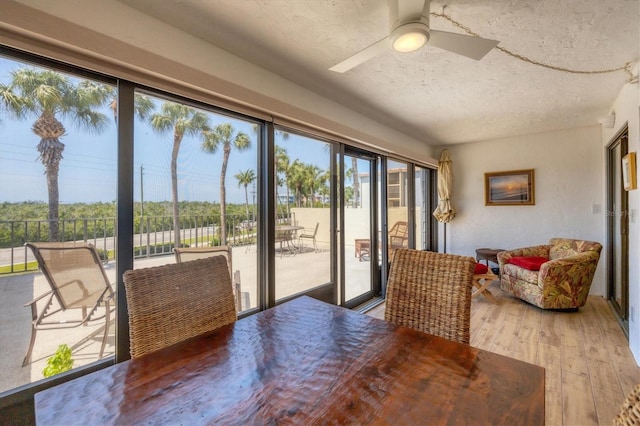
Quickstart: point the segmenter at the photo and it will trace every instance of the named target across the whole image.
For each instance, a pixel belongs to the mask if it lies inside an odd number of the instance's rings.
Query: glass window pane
[[[372,206],[371,191],[372,160],[360,158],[353,156],[344,156],[345,180],[345,192],[348,203],[344,212],[345,256],[345,303],[372,291],[373,280],[371,274],[372,269],[371,262],[377,258],[372,251],[371,237],[372,231],[371,210]],[[354,197],[358,192],[358,202],[348,202]]]
[[[416,166],[415,169],[415,234],[416,248],[423,250],[427,249],[426,245],[427,237],[427,231],[429,228],[429,221],[432,213],[427,208],[427,202],[428,198],[427,189],[427,184],[428,170],[424,168]]]
[[[117,169],[116,165],[117,141],[113,107],[117,96],[116,88],[100,82],[0,56],[0,343],[0,392],[39,380],[69,368],[77,368],[114,354],[113,291],[109,284],[115,282],[115,233]],[[49,273],[42,273],[31,249],[25,243],[53,243],[64,243],[63,247],[41,246],[41,261],[46,263]],[[106,321],[104,299],[110,299],[110,321]],[[38,331],[32,333],[32,319],[36,319]],[[92,316],[86,317],[95,305],[99,306]],[[84,318],[91,318],[86,327],[80,323]],[[111,326],[105,339],[106,323]],[[32,352],[25,358],[31,342]],[[87,242],[97,249],[87,248]],[[54,295],[52,288],[60,290]]]
[[[134,245],[135,267],[139,268],[176,262],[173,248],[199,248],[229,246],[232,254],[231,263],[238,312],[257,307],[257,255],[256,246],[257,224],[256,220],[257,154],[259,128],[257,124],[148,94],[137,92],[135,104],[149,109],[145,115],[137,115],[135,119],[134,150],[134,196],[135,202],[134,225]],[[183,260],[213,255],[213,253],[185,254]]]
[[[387,164],[387,177],[388,175],[387,190],[388,222],[388,236],[387,240],[389,252],[389,259],[391,259],[393,250],[397,248],[408,248],[408,227],[407,184],[407,164],[393,160],[389,160]]]
[[[330,282],[330,202],[329,198],[330,172],[330,145],[326,142],[292,133],[277,131],[275,140],[276,166],[277,219],[275,248],[276,300],[306,291],[313,288]]]

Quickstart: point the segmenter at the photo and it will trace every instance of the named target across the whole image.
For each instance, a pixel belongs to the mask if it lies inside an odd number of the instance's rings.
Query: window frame
[[[87,78],[116,87],[118,92],[117,159],[117,243],[116,273],[117,277],[116,342],[115,355],[52,377],[39,380],[0,393],[0,411],[16,409],[23,415],[28,412],[34,414],[34,397],[36,393],[76,378],[129,359],[128,321],[124,285],[121,275],[133,266],[134,171],[133,151],[134,147],[134,92],[139,91],[181,102],[210,112],[256,123],[260,126],[257,150],[256,217],[260,227],[257,238],[258,256],[258,303],[256,308],[242,312],[239,319],[276,305],[267,286],[275,277],[273,256],[269,256],[269,248],[274,246],[275,235],[274,154],[276,128],[289,128],[296,133],[303,134],[333,143],[332,156],[342,147],[359,148],[355,142],[352,146],[336,134],[335,138],[323,130],[298,125],[276,124],[272,121],[229,110],[215,104],[215,96],[210,104],[163,90],[146,86],[124,79],[20,50],[0,44],[0,55],[83,78]],[[379,195],[382,202],[381,222],[386,223],[387,197],[387,175],[382,171],[382,187]],[[369,147],[367,150],[380,156],[382,170],[386,170],[387,160],[396,160],[386,151]],[[408,194],[407,206],[411,212],[413,208],[414,179],[408,179],[406,190]],[[405,159],[398,160],[407,163],[412,177],[415,165],[431,170],[435,177],[435,167],[424,163],[417,164]],[[382,292],[386,287],[386,268],[382,269],[381,279]],[[437,247],[437,234],[432,233],[431,247]],[[409,213],[410,233],[415,232],[411,213]],[[437,230],[437,223],[433,222],[430,229]],[[332,264],[332,277],[337,266]],[[410,240],[412,246],[416,236],[412,236]],[[438,195],[431,192],[430,199]],[[331,191],[336,191],[332,183]],[[431,185],[431,190],[435,190],[435,185]]]

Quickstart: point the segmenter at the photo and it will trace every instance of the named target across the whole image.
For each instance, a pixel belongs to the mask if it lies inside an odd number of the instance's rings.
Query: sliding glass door
[[[293,297],[304,294],[332,303],[335,303],[335,275],[332,270],[333,254],[331,239],[332,220],[331,181],[331,149],[333,144],[320,139],[296,133],[285,129],[277,128],[275,134],[275,168],[274,191],[276,196],[275,209],[275,238],[273,249],[275,276],[275,301],[279,303]]]
[[[353,307],[366,301],[379,294],[380,283],[379,276],[379,254],[378,227],[377,168],[378,162],[376,156],[363,152],[348,150],[343,157],[342,162],[343,175],[341,193],[344,194],[340,213],[342,218],[343,228],[341,243],[341,302],[344,306]]]
[[[626,129],[607,149],[608,160],[608,189],[607,222],[608,244],[606,249],[608,254],[607,275],[608,299],[624,330],[628,335],[629,319],[629,310],[628,295],[629,291],[628,274],[629,263],[628,248],[628,234],[629,230],[628,217],[628,193],[624,189],[622,181],[622,158],[628,153],[628,134]]]

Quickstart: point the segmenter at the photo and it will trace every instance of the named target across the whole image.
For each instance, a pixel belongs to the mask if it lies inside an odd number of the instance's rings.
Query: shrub
[[[47,364],[45,368],[42,373],[45,378],[70,370],[73,366],[73,362],[71,349],[65,344],[61,344],[63,345],[59,345],[54,355],[47,359]]]

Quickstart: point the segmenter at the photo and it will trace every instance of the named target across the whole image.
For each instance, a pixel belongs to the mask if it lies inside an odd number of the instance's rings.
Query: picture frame
[[[624,189],[628,191],[637,189],[637,182],[636,159],[636,152],[630,152],[622,158],[622,180]]]
[[[524,170],[517,170],[485,173],[485,206],[492,206],[535,205],[535,192],[534,169],[528,169]]]

